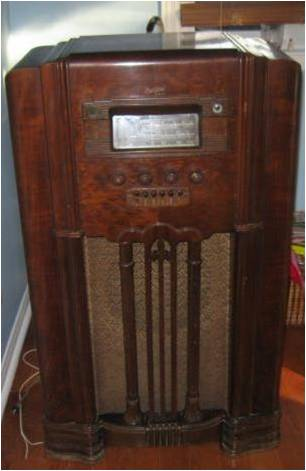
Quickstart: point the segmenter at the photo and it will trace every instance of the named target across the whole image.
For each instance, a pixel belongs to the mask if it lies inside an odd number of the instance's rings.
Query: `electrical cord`
[[[27,357],[29,354],[37,351],[37,349],[30,349],[23,354],[22,359],[23,363],[31,368],[36,371],[28,377],[21,385],[18,392],[19,406],[19,427],[21,436],[25,444],[25,459],[28,459],[29,451],[29,446],[35,446],[42,445],[45,443],[41,441],[34,442],[30,440],[27,436],[24,431],[23,420],[23,401],[28,394],[32,387],[39,382],[40,378],[40,373],[39,368],[27,359]]]

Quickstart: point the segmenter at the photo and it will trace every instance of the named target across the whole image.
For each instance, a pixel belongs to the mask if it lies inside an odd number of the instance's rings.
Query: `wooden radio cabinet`
[[[56,456],[71,456],[91,460],[101,458],[105,446],[112,444],[166,446],[202,441],[218,433],[223,448],[233,454],[276,445],[279,441],[279,383],[288,286],[288,267],[296,156],[299,65],[260,39],[244,40],[233,34],[187,34],[87,37],[33,50],[8,74],[7,83],[15,159],[32,307],[35,321],[44,405],[45,448]]]

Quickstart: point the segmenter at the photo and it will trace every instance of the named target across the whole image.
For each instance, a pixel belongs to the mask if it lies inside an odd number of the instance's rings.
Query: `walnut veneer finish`
[[[228,26],[240,26],[266,24],[270,25],[274,24],[278,25],[286,23],[301,24],[305,23],[305,4],[301,1],[268,1],[262,2],[254,1],[250,2],[236,1],[227,2],[221,5],[220,2],[208,1],[210,2],[198,1],[191,4],[181,4],[181,22],[182,26],[191,26],[199,28],[219,28],[221,23],[223,27]]]
[[[248,42],[226,34],[207,40],[198,34],[79,38],[56,46],[35,49],[8,74],[7,81],[16,166],[32,305],[35,320],[44,399],[45,447],[52,454],[93,460],[102,456],[105,443],[169,445],[209,439],[209,429],[219,428],[223,448],[233,453],[277,445],[279,438],[279,381],[287,296],[289,243],[294,187],[299,69],[297,64],[260,41]],[[126,382],[126,407],[122,414],[109,414],[99,417],[96,404],[86,282],[84,240],[88,237],[102,237],[118,244]],[[200,328],[202,241],[216,233],[231,233],[233,242],[233,292],[231,332],[229,403],[227,409],[202,409],[199,398],[201,345]],[[201,138],[199,147],[186,149],[114,150],[111,144],[111,113],[115,110],[160,110],[173,113],[173,107],[179,111],[196,107],[199,113]],[[137,369],[137,349],[135,321],[134,247],[140,243],[144,246],[146,339],[148,363],[148,411],[142,410]],[[188,244],[186,274],[188,279],[186,397],[183,410],[177,410],[177,249],[180,243]],[[165,407],[165,381],[163,265],[167,262],[170,268],[171,354],[171,411]],[[160,407],[155,411],[152,300],[152,263],[157,263],[159,280],[159,309]],[[145,204],[145,192],[156,192],[165,189],[167,204]],[[137,205],[127,195],[136,190],[143,193]],[[211,111],[216,103],[218,114]]]

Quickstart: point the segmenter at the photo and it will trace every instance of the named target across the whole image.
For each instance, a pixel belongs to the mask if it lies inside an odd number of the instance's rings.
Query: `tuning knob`
[[[121,173],[116,174],[112,175],[111,179],[113,184],[117,186],[123,185],[125,183],[126,179],[125,175]]]
[[[138,178],[139,182],[144,185],[150,184],[152,181],[152,175],[149,173],[145,172],[145,173],[140,174]]]
[[[195,170],[190,173],[189,177],[192,183],[198,184],[199,183],[203,180],[203,173],[199,170]]]
[[[174,171],[170,171],[166,174],[165,179],[167,183],[174,183],[176,182],[178,178],[178,174]]]

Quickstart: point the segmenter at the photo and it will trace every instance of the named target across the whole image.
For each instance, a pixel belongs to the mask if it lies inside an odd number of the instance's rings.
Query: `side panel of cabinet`
[[[238,233],[236,249],[235,286],[233,321],[232,364],[232,383],[230,413],[223,426],[222,446],[233,454],[249,450],[276,446],[280,439],[279,386],[288,289],[290,236],[292,224],[297,137],[296,133],[298,84],[299,73],[297,64],[286,59],[265,61],[259,69],[254,59],[246,59],[243,78],[246,102],[243,108],[249,111],[242,123],[240,137],[242,142],[240,157],[241,161],[239,179]],[[253,88],[257,81],[261,86]]]
[[[255,376],[253,395],[253,412],[271,413],[279,409],[279,386],[283,344],[285,328],[285,317],[287,304],[291,237],[296,165],[296,159],[299,83],[300,74],[299,65],[292,61],[279,60],[268,62],[267,67],[265,104],[264,195],[264,245],[263,290],[261,308],[257,320],[256,341]]]
[[[32,308],[35,319],[39,359],[44,396],[45,408],[45,414],[48,419],[56,422],[70,420],[73,416],[73,408],[69,380],[67,373],[67,359],[63,353],[63,347],[66,341],[60,294],[59,275],[57,261],[56,242],[53,232],[53,212],[50,179],[45,136],[45,129],[40,76],[38,69],[18,69],[12,71],[7,78],[7,83],[16,170],[25,247]]]
[[[39,69],[17,69],[8,74],[8,87],[15,158],[26,253],[32,307],[35,317],[38,351],[44,398],[44,410],[45,448],[49,453],[61,457],[66,454],[72,457],[91,460],[104,454],[101,428],[97,422],[94,391],[83,256],[83,234],[77,230],[77,218],[74,212],[78,201],[77,195],[73,194],[74,182],[69,151],[69,125],[65,100],[65,75],[56,62],[41,73]]]

